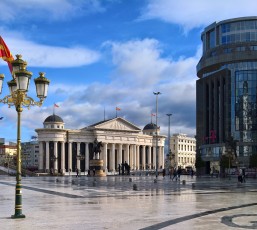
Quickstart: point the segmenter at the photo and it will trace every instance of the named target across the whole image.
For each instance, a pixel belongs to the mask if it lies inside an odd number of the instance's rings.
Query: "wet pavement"
[[[236,178],[226,179],[204,177],[198,178],[187,176],[182,176],[180,181],[173,181],[167,176],[164,180],[161,176],[155,181],[155,176],[111,176],[99,178],[81,176],[77,178],[73,176],[59,177],[22,177],[22,195],[24,219],[10,219],[14,213],[15,191],[15,177],[0,175],[0,230],[13,230],[47,229],[121,229],[152,229],[193,229],[197,230],[206,229],[257,229],[257,179],[247,179],[246,183],[239,184]]]

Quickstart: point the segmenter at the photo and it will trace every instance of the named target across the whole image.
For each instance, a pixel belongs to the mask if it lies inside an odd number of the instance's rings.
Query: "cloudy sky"
[[[156,109],[156,98],[152,93],[158,91],[162,93],[158,98],[159,111],[158,116],[158,123],[161,127],[161,133],[167,136],[168,128],[168,120],[167,113],[172,113],[171,122],[171,134],[181,132],[191,136],[195,135],[195,104],[196,66],[202,54],[200,35],[204,27],[214,22],[236,17],[249,16],[256,16],[257,4],[255,0],[193,0],[82,0],[0,0],[0,33],[13,55],[22,54],[23,59],[28,62],[28,70],[33,72],[33,78],[38,77],[38,72],[45,72],[47,77],[51,82],[49,88],[49,94],[42,107],[34,107],[29,110],[25,109],[22,114],[22,141],[29,141],[32,136],[36,135],[34,129],[43,127],[43,122],[45,118],[53,113],[53,106],[55,102],[60,107],[55,109],[55,113],[63,118],[66,128],[76,129],[85,127],[104,119],[104,109],[106,120],[115,117],[115,107],[121,108],[118,114],[141,128],[151,121],[151,115]],[[0,137],[4,137],[8,141],[16,141],[16,125],[17,115],[14,108],[10,108],[6,105],[0,103],[0,117],[4,117],[0,122]],[[0,59],[0,72],[5,74],[5,81],[1,98],[8,94],[6,82],[11,80],[7,63]],[[31,81],[29,95],[36,99],[34,82]]]

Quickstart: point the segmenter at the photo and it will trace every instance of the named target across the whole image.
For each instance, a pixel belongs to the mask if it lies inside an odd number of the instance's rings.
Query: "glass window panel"
[[[235,34],[231,34],[231,43],[234,43],[235,41]]]
[[[246,32],[246,41],[250,41],[250,32]]]
[[[246,39],[246,34],[245,33],[241,33],[241,40],[239,41],[245,41]]]
[[[222,36],[222,44],[226,44],[226,36]]]
[[[256,33],[255,32],[251,32],[251,36],[250,39],[251,41],[255,41],[256,39]]]
[[[235,41],[238,42],[240,41],[240,33],[239,33],[235,35]]]

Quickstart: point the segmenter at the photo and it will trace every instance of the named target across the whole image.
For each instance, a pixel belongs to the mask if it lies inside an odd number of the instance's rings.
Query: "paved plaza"
[[[238,184],[236,178],[227,179],[204,177],[198,178],[187,176],[182,176],[180,181],[172,181],[168,176],[164,179],[160,175],[155,183],[155,176],[127,176],[89,177],[82,176],[78,178],[73,176],[59,177],[22,177],[23,193],[23,213],[27,217],[23,219],[13,219],[9,218],[14,214],[15,184],[15,177],[0,175],[0,230],[59,229],[72,229],[76,230],[87,229],[142,229],[146,230],[161,229],[194,229],[198,230],[219,229],[257,229],[257,180],[249,179],[243,184]]]

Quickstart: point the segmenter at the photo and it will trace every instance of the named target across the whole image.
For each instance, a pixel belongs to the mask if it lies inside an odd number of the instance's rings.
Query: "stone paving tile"
[[[23,190],[23,214],[27,215],[25,219],[11,219],[10,216],[14,213],[15,183],[15,177],[0,176],[0,229],[28,230],[33,229],[137,229],[213,229],[257,229],[256,221],[257,203],[257,181],[252,179],[243,184],[238,184],[235,178],[229,179],[211,178],[194,178],[183,176],[180,182],[172,181],[168,178],[158,177],[157,183],[154,183],[155,176],[109,176],[105,178],[81,177],[30,177],[22,178]],[[137,190],[133,190],[133,184],[137,184]]]

